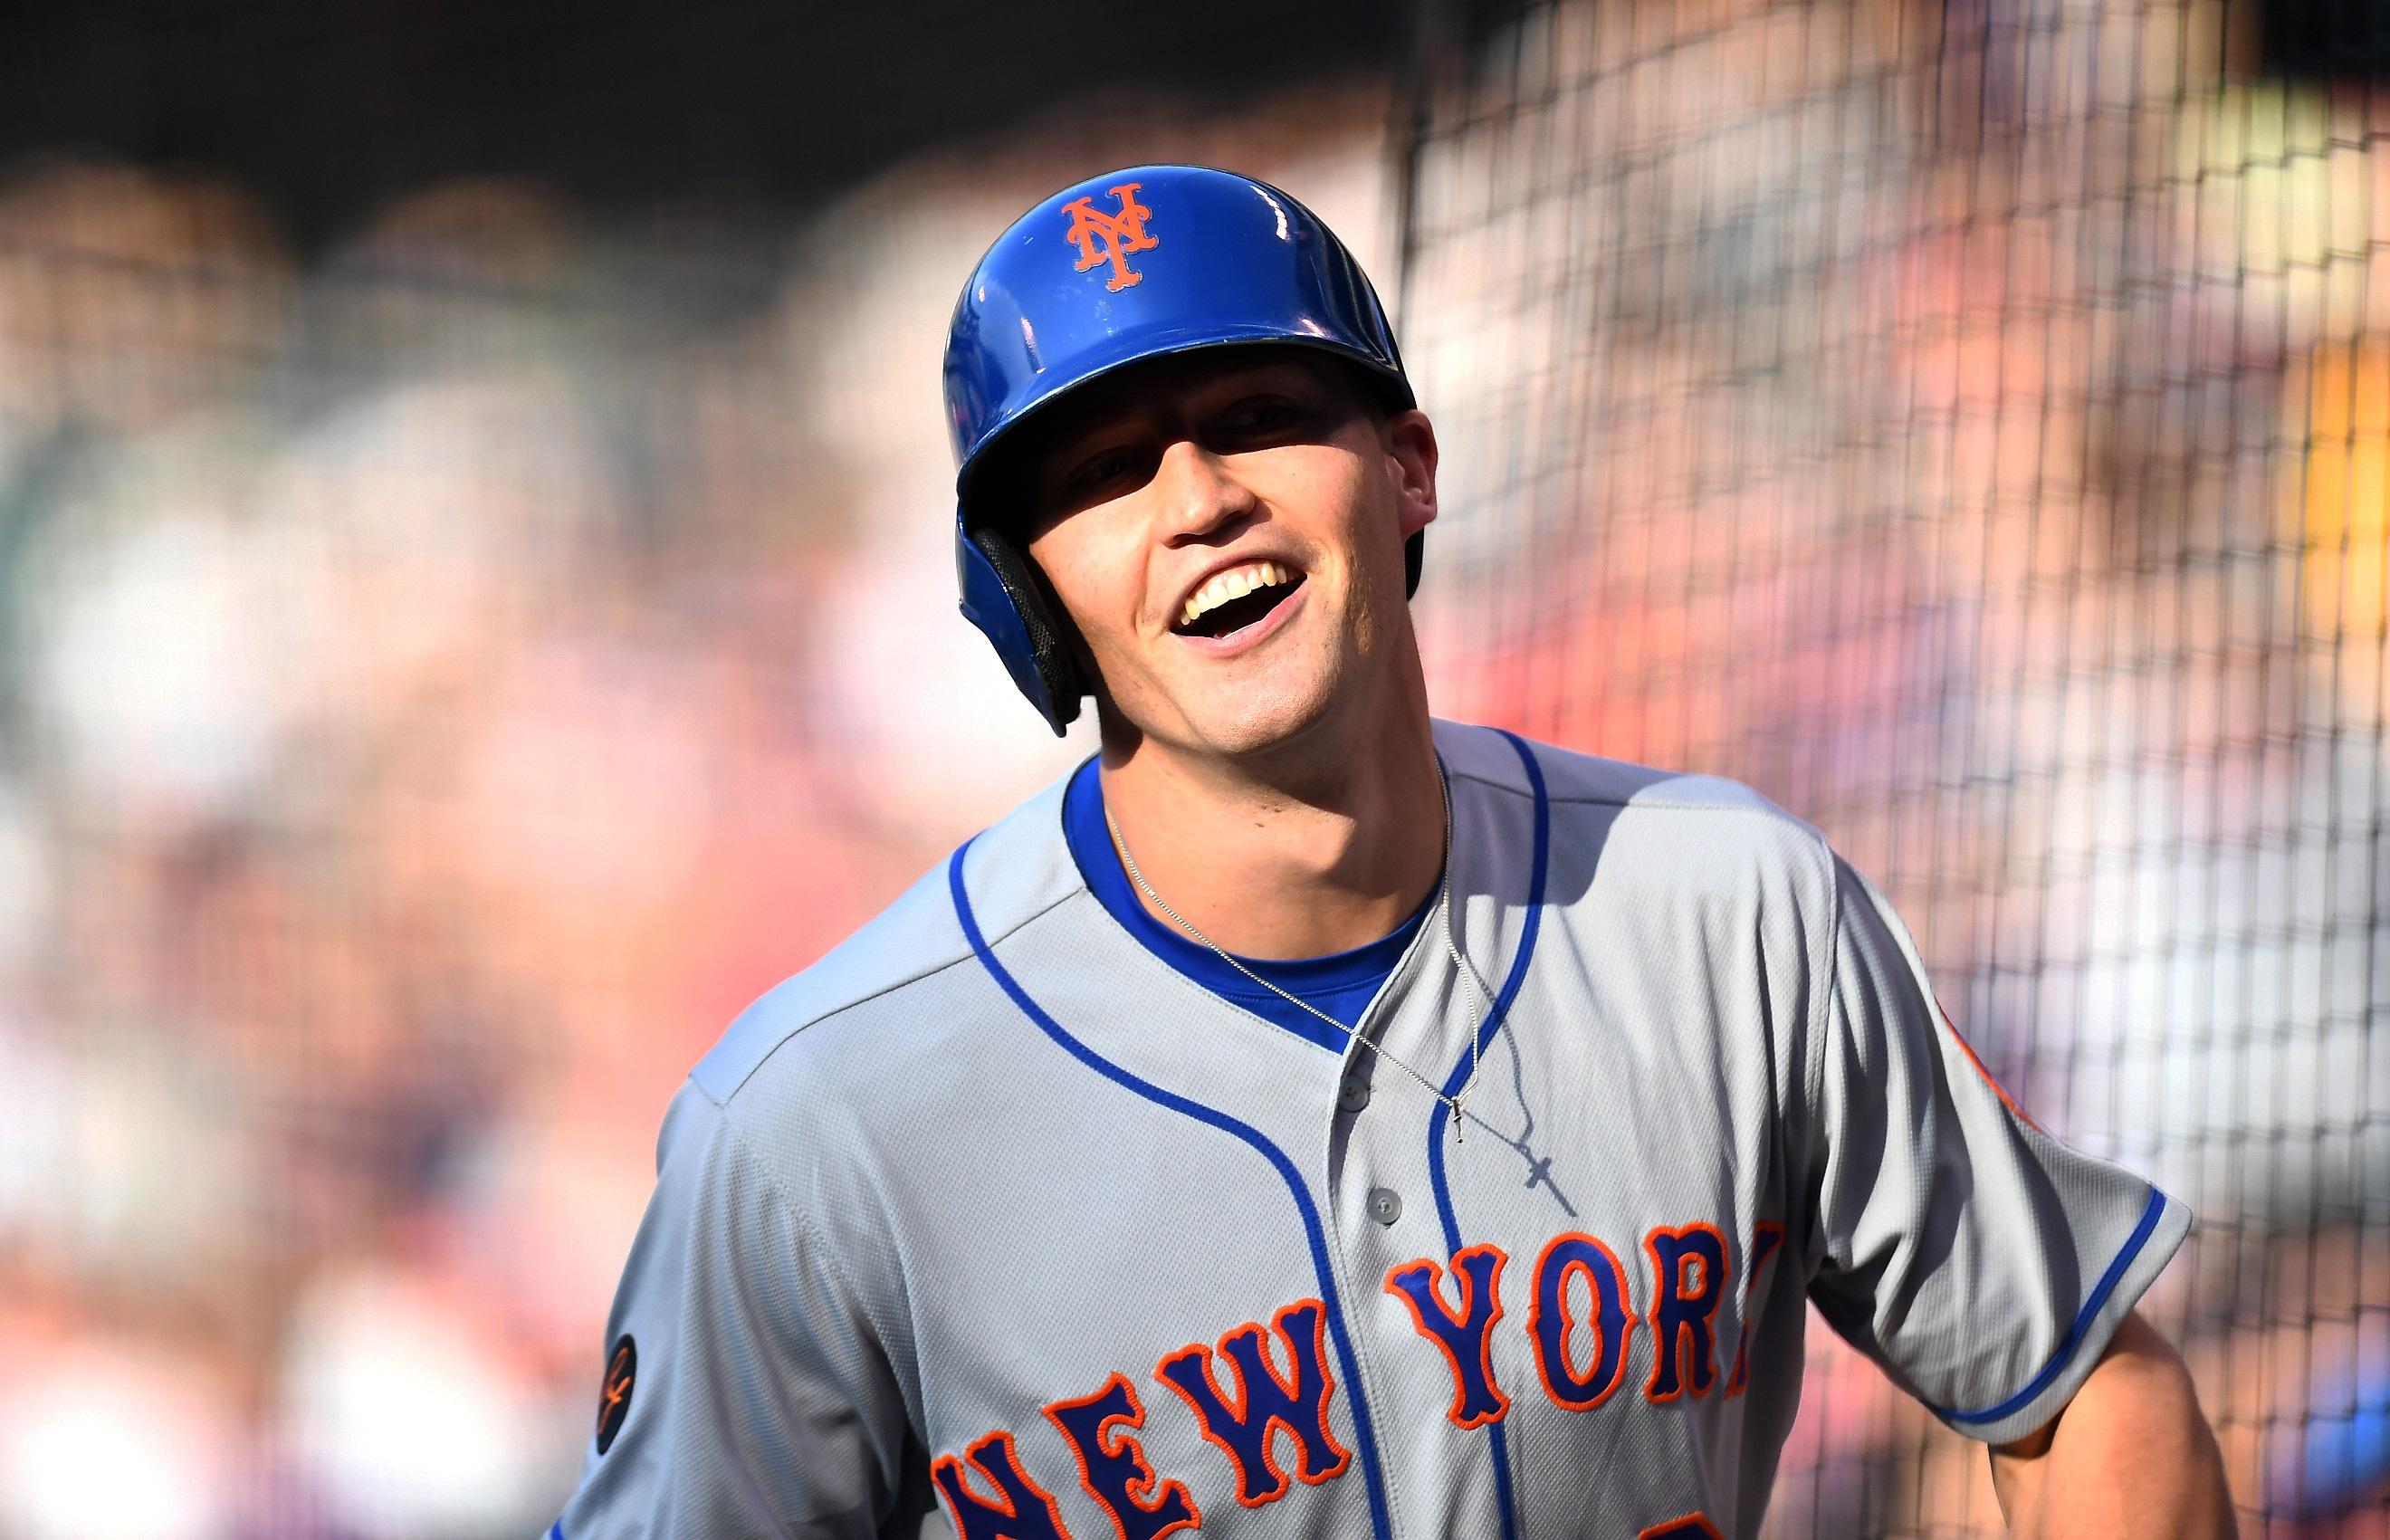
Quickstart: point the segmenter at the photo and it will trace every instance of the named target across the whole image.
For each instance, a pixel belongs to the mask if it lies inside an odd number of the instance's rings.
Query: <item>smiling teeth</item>
[[[1214,576],[1187,600],[1183,608],[1181,624],[1191,623],[1208,611],[1261,587],[1281,585],[1291,580],[1287,571],[1275,562],[1262,561],[1229,570]]]

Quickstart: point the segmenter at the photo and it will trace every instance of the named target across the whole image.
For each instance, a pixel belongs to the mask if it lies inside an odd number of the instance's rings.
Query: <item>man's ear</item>
[[[1433,425],[1425,414],[1413,407],[1388,418],[1381,430],[1381,439],[1394,468],[1401,533],[1406,540],[1424,530],[1438,515],[1436,475],[1440,455]]]

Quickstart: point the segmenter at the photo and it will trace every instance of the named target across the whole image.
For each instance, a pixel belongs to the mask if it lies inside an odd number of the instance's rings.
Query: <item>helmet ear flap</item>
[[[1087,687],[1073,649],[1069,623],[1034,565],[1019,546],[995,529],[983,527],[957,534],[957,568],[962,612],[995,646],[1014,682],[1060,738],[1077,717]]]

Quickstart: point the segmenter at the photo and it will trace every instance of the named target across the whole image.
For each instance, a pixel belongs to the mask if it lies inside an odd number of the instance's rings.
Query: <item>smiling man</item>
[[[2010,1104],[1940,1013],[1899,921],[1814,831],[1737,785],[1598,760],[1431,718],[1408,604],[1436,507],[1437,450],[1368,282],[1328,228],[1282,191],[1219,171],[1156,165],[1103,176],[1048,199],[1001,237],[966,285],[946,353],[963,606],[1056,732],[1095,700],[1100,753],[962,849],[858,935],[751,1007],[689,1077],[665,1122],[656,1189],[615,1302],[596,1435],[558,1537],[917,1534],[938,1510],[964,1540],[1167,1535],[1719,1537],[1756,1534],[1799,1392],[1806,1303],[1958,1431],[1989,1444],[1999,1498],[2020,1535],[2209,1536],[2230,1533],[2219,1460],[2178,1357],[2131,1310],[2186,1233],[2187,1212],[2135,1176],[2066,1149]]]

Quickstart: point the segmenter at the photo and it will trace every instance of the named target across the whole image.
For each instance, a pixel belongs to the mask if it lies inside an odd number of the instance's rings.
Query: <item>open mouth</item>
[[[1215,575],[1187,599],[1173,631],[1179,635],[1216,638],[1227,636],[1263,620],[1301,587],[1305,575],[1277,562],[1264,561],[1247,564]]]

